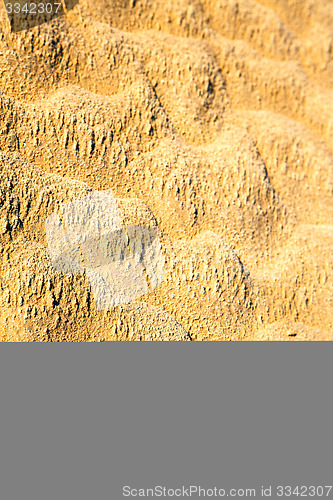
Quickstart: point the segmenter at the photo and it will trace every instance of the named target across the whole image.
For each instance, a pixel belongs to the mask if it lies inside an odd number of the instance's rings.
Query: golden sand
[[[333,1],[325,0],[83,0],[64,16],[25,32],[11,33],[4,6],[0,4],[0,249],[0,333],[2,341],[207,340],[333,340]],[[87,275],[57,272],[50,259],[45,232],[45,220],[63,204],[86,195],[93,190],[112,190],[125,226],[145,226],[158,232],[165,260],[163,281],[153,290],[130,302],[98,311]]]

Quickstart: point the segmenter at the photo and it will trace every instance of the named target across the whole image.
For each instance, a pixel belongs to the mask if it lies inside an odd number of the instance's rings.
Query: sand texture
[[[207,340],[333,340],[333,0],[82,0],[65,15],[26,31],[12,32],[2,2],[0,9],[0,337],[1,341]],[[88,199],[97,192],[109,193],[117,207],[115,218],[119,239],[111,245],[124,261],[112,260],[121,298],[133,287],[141,287],[131,300],[98,302],[89,272],[94,273],[95,257],[91,241],[88,246],[91,268],[80,269],[80,258],[67,252],[67,273],[56,266],[47,234],[47,222],[79,200]],[[132,234],[140,253],[144,238],[150,245],[145,266],[125,253]]]

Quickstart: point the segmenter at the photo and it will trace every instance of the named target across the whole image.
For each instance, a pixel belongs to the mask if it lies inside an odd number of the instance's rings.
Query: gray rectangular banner
[[[333,387],[332,344],[328,343],[127,343],[63,344],[2,344],[0,352],[1,396],[1,451],[0,484],[1,500],[120,500],[124,498],[214,498],[313,497],[333,498],[332,477],[333,449],[332,416]]]

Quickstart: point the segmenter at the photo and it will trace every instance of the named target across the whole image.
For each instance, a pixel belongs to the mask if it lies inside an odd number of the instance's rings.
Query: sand
[[[333,1],[323,0],[82,0],[65,15],[29,30],[12,34],[3,4],[0,8],[0,339],[6,341],[207,340],[333,340]],[[153,235],[163,254],[151,258],[163,271],[163,276],[153,284],[144,267],[148,287],[131,298],[100,307],[88,272],[56,268],[47,239],[46,220],[69,205],[103,190],[115,199],[124,234],[141,227]]]

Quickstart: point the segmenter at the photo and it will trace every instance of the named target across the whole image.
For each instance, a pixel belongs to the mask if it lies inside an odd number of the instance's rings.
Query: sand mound
[[[165,340],[333,340],[333,2],[326,0],[125,0],[83,0],[66,14],[30,30],[12,33],[2,3],[0,7],[0,268],[1,340],[48,341]],[[127,235],[132,227],[155,228],[163,253],[163,280],[140,296],[115,307],[98,310],[87,273],[61,272],[54,268],[47,243],[45,221],[66,204],[86,196],[93,191],[112,190]]]

